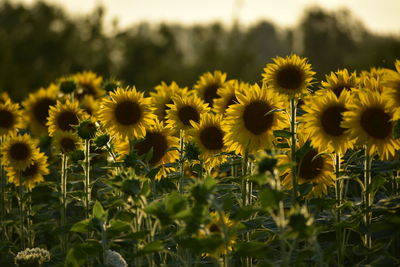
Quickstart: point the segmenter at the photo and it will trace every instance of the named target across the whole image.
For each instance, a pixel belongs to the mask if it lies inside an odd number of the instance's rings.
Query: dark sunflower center
[[[129,125],[133,125],[140,121],[142,117],[142,111],[138,103],[131,101],[127,100],[117,104],[116,108],[115,109],[115,116],[118,123],[124,125],[128,126]]]
[[[37,174],[39,167],[38,169],[38,165],[35,161],[33,164],[28,167],[21,173],[23,177],[31,177],[35,175],[36,174]]]
[[[20,142],[18,142],[11,145],[9,152],[10,157],[14,160],[18,161],[22,161],[28,159],[30,156],[31,155],[31,151],[29,147],[26,143]]]
[[[340,124],[343,120],[343,116],[342,113],[347,110],[342,106],[331,106],[323,111],[321,115],[320,120],[323,129],[328,135],[335,136],[339,136],[343,135],[343,134],[346,129],[341,127]]]
[[[66,137],[65,137],[60,140],[60,146],[62,151],[65,152],[69,152],[75,150],[76,146],[75,142],[72,138]]]
[[[149,152],[151,148],[153,148],[153,152],[152,157],[149,162],[151,164],[155,164],[159,162],[165,154],[168,148],[168,144],[165,136],[160,133],[157,133],[147,132],[145,139],[135,145],[135,149],[137,150],[138,155],[143,155]]]
[[[49,114],[49,110],[50,106],[52,106],[56,104],[56,102],[54,99],[48,98],[43,98],[39,100],[38,100],[34,106],[33,109],[33,113],[36,120],[38,122],[42,125],[45,126],[47,121],[47,118]]]
[[[221,85],[218,83],[212,83],[208,85],[207,85],[204,90],[204,98],[205,102],[209,104],[211,107],[213,104],[213,99],[221,97],[217,94],[218,87],[219,88]]]
[[[263,101],[255,101],[246,106],[243,114],[243,118],[246,129],[255,135],[259,135],[263,133],[267,130],[271,128],[273,123],[274,115],[273,113],[266,115],[264,115],[272,109],[269,104]]]
[[[311,149],[304,157],[304,158],[300,160],[299,167],[299,176],[303,179],[308,180],[306,181],[311,181],[317,178],[322,172],[324,164],[324,158],[320,156],[316,157],[313,161],[313,158],[318,154],[317,150]]]
[[[218,225],[214,223],[211,225],[210,225],[209,229],[210,233],[216,233],[221,232],[221,231]]]
[[[182,123],[187,126],[191,126],[190,121],[191,120],[196,121],[194,122],[199,122],[200,117],[199,113],[194,107],[190,106],[182,106],[178,111],[178,116]]]
[[[370,108],[366,110],[362,113],[360,123],[362,128],[366,131],[368,135],[374,138],[380,139],[384,139],[390,136],[392,131],[392,124],[390,120],[391,116],[382,109],[378,107]]]
[[[66,110],[61,112],[60,113],[57,118],[57,124],[60,129],[60,130],[65,131],[69,130],[73,130],[72,125],[78,125],[79,121],[77,116],[75,112]]]
[[[277,82],[279,86],[286,89],[290,89],[295,90],[301,87],[303,78],[303,75],[301,71],[297,67],[293,66],[286,66],[277,73]]]
[[[83,90],[83,94],[81,95],[91,95],[96,96],[96,90],[95,88],[92,84],[88,83],[84,83],[86,84],[81,84]]]
[[[14,123],[14,116],[11,111],[5,110],[0,110],[0,128],[5,128],[7,129],[12,127]]]
[[[333,93],[338,97],[339,97],[342,91],[347,88],[345,85],[339,85],[333,88],[332,89]]]
[[[223,148],[223,133],[221,129],[215,126],[211,126],[201,130],[200,135],[200,140],[203,146],[210,150],[219,150]]]

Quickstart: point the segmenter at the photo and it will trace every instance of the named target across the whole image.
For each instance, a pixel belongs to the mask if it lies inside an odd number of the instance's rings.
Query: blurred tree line
[[[294,28],[284,29],[266,21],[247,27],[236,24],[229,28],[221,24],[199,25],[182,25],[162,24],[156,25],[145,23],[133,26],[127,29],[120,29],[116,26],[106,28],[104,21],[104,9],[100,7],[87,16],[76,17],[69,16],[60,8],[44,2],[37,2],[30,6],[3,1],[0,4],[0,91],[7,90],[16,101],[25,97],[26,93],[48,84],[61,76],[85,70],[92,70],[106,77],[115,77],[142,90],[148,90],[163,81],[169,82],[174,80],[182,86],[191,86],[203,72],[219,69],[228,73],[228,78],[237,78],[250,82],[258,82],[261,78],[261,73],[266,63],[276,56],[285,56],[293,52],[308,57],[321,80],[326,73],[339,68],[360,69],[368,69],[373,66],[392,68],[394,60],[400,57],[400,36],[380,35],[372,34],[346,10],[331,12],[315,7],[307,9],[298,25]]]

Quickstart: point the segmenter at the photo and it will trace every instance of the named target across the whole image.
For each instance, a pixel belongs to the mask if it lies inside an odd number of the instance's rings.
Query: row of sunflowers
[[[68,266],[95,265],[113,266],[142,265],[214,264],[227,266],[265,264],[288,266],[339,265],[383,261],[380,253],[384,250],[392,262],[399,262],[398,255],[391,252],[400,246],[395,236],[386,247],[376,237],[377,229],[397,220],[397,206],[386,208],[398,195],[397,151],[400,147],[400,61],[395,61],[393,69],[375,68],[357,73],[345,69],[330,73],[324,81],[316,82],[315,73],[306,58],[292,55],[284,58],[278,56],[265,66],[260,83],[251,84],[233,79],[229,80],[226,73],[218,71],[203,73],[192,88],[181,87],[176,83],[162,83],[146,93],[115,79],[106,80],[90,71],[64,77],[30,95],[20,103],[13,102],[5,92],[0,95],[1,174],[1,207],[3,264],[8,264],[13,254],[15,264],[59,264],[63,262]],[[321,248],[321,235],[332,231],[336,235],[326,241],[333,251],[329,257]],[[51,232],[60,236],[46,241],[46,228],[41,229],[44,216],[51,222]],[[365,252],[352,262],[349,251],[355,243]],[[43,192],[54,197],[47,206],[39,196]],[[380,217],[373,215],[377,204],[380,209]],[[54,256],[51,260],[48,252],[33,246],[49,249]]]

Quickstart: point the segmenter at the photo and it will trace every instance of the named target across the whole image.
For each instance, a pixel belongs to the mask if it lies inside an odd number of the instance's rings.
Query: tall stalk
[[[371,224],[372,214],[370,210],[372,202],[372,196],[370,191],[371,183],[371,162],[372,160],[369,154],[368,147],[369,146],[364,147],[365,151],[364,172],[364,179],[363,198],[364,206],[365,210],[364,217],[365,226],[369,226]],[[364,243],[366,247],[371,248],[372,246],[372,240],[370,235],[366,234],[364,236]]]
[[[6,178],[4,174],[4,170],[3,166],[2,157],[0,157],[0,202],[1,200],[0,207],[0,223],[2,231],[2,236],[3,240],[6,240],[7,233],[6,232],[6,228],[4,224],[4,219],[6,212],[6,201],[7,197],[6,196],[7,192],[6,187]],[[1,148],[4,141],[4,137],[2,135],[0,138],[0,148]]]
[[[84,184],[85,202],[84,204],[85,208],[86,218],[89,218],[89,207],[91,199],[90,179],[90,140],[86,139],[85,140],[85,154],[84,169],[85,177]]]
[[[21,246],[21,250],[27,249],[26,248],[26,243],[25,228],[24,226],[25,222],[25,218],[24,199],[23,201],[24,193],[24,189],[22,183],[22,181],[20,181],[20,185],[18,187],[18,199],[20,223],[20,234]]]
[[[179,165],[180,177],[178,183],[179,183],[178,187],[179,191],[179,193],[183,194],[183,188],[184,170],[184,135],[183,130],[180,130],[180,140],[179,159]]]
[[[67,209],[67,163],[68,159],[66,155],[63,152],[62,156],[62,160],[61,181],[61,227],[65,227],[67,223],[67,215],[66,217]],[[62,237],[61,238],[61,248],[63,253],[67,253],[67,233],[63,233]]]
[[[296,102],[293,96],[290,100],[290,110],[291,114],[290,119],[291,143],[291,158],[294,163],[291,170],[292,176],[292,196],[293,202],[297,202],[298,192],[297,170],[296,161],[296,143],[297,138],[296,133],[297,135],[296,128]]]
[[[343,180],[339,179],[341,178],[340,172],[341,166],[341,158],[340,153],[336,153],[335,158],[336,183],[335,189],[336,197],[336,222],[339,224],[341,221],[341,209],[342,202],[343,184]],[[342,266],[343,258],[343,246],[342,248],[343,242],[342,243],[343,238],[342,229],[338,228],[337,228],[336,232],[337,246],[338,251],[337,252],[337,256],[338,266]]]

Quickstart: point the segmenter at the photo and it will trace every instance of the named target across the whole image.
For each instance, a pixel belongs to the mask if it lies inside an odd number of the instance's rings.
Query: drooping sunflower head
[[[297,145],[298,149],[307,146],[306,153],[300,157],[296,157],[296,169],[298,181],[299,184],[310,183],[315,185],[307,197],[312,197],[314,196],[319,197],[326,194],[329,186],[334,186],[335,182],[334,165],[332,157],[326,154],[320,154],[320,150],[311,147],[309,143],[305,141],[304,136],[299,135],[299,141]],[[292,189],[292,171],[290,167],[281,174],[283,179],[282,184],[288,189]],[[280,157],[278,165],[282,165],[292,161],[291,156],[288,154]]]
[[[44,181],[44,176],[50,173],[49,172],[47,160],[47,156],[43,155],[45,154],[40,152],[39,151],[33,159],[31,164],[28,167],[21,171],[11,166],[6,167],[7,174],[9,182],[14,184],[18,186],[22,185],[30,189],[32,189],[39,183]]]
[[[47,124],[48,128],[49,136],[53,136],[56,131],[67,131],[74,130],[73,127],[78,125],[80,120],[82,120],[84,116],[84,112],[79,107],[79,102],[73,102],[67,101],[64,103],[58,100],[56,106],[53,106],[50,108],[48,120]]]
[[[52,141],[54,147],[57,152],[60,153],[67,154],[75,150],[80,148],[81,146],[80,140],[76,132],[72,131],[56,131],[54,135]]]
[[[91,71],[85,71],[75,74],[73,77],[77,85],[77,89],[76,94],[78,98],[79,99],[80,99],[85,95],[91,95],[96,98],[104,95],[105,93],[104,89],[102,88],[102,84],[103,78],[95,73]]]
[[[100,102],[97,100],[91,95],[84,95],[82,99],[79,102],[80,108],[84,110],[90,117],[94,117],[97,112],[98,111],[100,106]]]
[[[384,94],[386,94],[386,98],[390,103],[392,106],[396,107],[400,107],[400,62],[398,59],[396,68],[398,69],[398,72],[394,73],[389,77],[382,82],[385,87]]]
[[[349,73],[347,69],[342,69],[344,70],[339,70],[335,72],[331,72],[330,75],[326,75],[326,81],[323,81],[322,84],[323,88],[326,89],[331,90],[338,98],[343,90],[350,90],[353,88],[357,87],[358,83],[356,72]]]
[[[183,88],[179,87],[177,83],[173,82],[169,85],[163,82],[155,87],[155,92],[150,92],[151,100],[152,103],[155,108],[154,112],[157,116],[160,121],[165,121],[166,119],[167,111],[170,107],[168,105],[173,103],[172,97],[179,96],[183,97],[187,96],[189,92],[187,88]]]
[[[238,93],[247,91],[250,86],[249,84],[244,82],[240,82],[237,80],[228,80],[223,86],[218,89],[217,93],[220,97],[214,99],[214,103],[213,107],[214,111],[218,114],[225,114],[225,113],[229,106],[230,106],[237,103],[236,93]]]
[[[226,118],[224,122],[223,128],[226,133],[224,137],[224,141],[229,148],[229,150],[242,155],[246,152],[253,153],[265,148],[271,147],[273,139],[273,130],[286,128],[287,120],[286,116],[281,112],[272,112],[273,110],[285,108],[285,104],[282,97],[267,88],[261,88],[256,84],[250,87],[248,91],[236,94],[238,104],[231,105],[228,109],[226,114]]]
[[[22,135],[13,135],[8,137],[3,145],[1,149],[3,161],[5,166],[11,167],[17,170],[24,170],[31,165],[33,160],[37,157],[38,154],[37,141],[31,138],[31,136],[27,134]]]
[[[221,164],[226,160],[225,156],[217,155],[228,150],[224,142],[225,131],[222,128],[223,115],[216,115],[209,113],[202,115],[199,123],[192,122],[194,128],[189,132],[190,134],[198,145],[201,151],[200,158],[203,161],[206,168],[211,168]]]
[[[343,113],[348,110],[348,104],[351,100],[351,91],[343,90],[338,98],[333,91],[326,89],[317,92],[316,95],[306,98],[303,107],[303,109],[306,113],[300,118],[301,124],[298,129],[303,132],[304,135],[311,136],[311,144],[316,148],[320,150],[325,150],[342,154],[342,155],[346,152],[348,148],[352,148],[354,141],[355,140],[350,138],[345,128],[341,126],[343,119]]]
[[[122,139],[138,139],[144,137],[146,133],[146,127],[152,125],[156,116],[153,113],[153,109],[151,106],[151,101],[149,98],[145,98],[142,92],[137,92],[135,88],[128,88],[124,89],[118,87],[116,91],[110,93],[110,99],[103,99],[101,103],[101,107],[97,114],[98,118],[105,128],[113,135],[117,136]]]
[[[224,84],[226,79],[226,73],[222,73],[221,71],[214,71],[214,73],[208,72],[201,75],[198,80],[194,86],[194,88],[197,94],[200,98],[204,100],[204,102],[208,104],[212,107],[213,103],[213,100],[220,97],[217,93],[218,89],[222,87],[223,87]]]
[[[22,112],[19,108],[19,104],[15,103],[13,103],[9,100],[5,101],[7,102],[0,102],[0,136],[6,136],[15,133],[17,129],[20,129],[24,127],[23,117]]]
[[[202,115],[210,111],[210,109],[207,104],[203,102],[200,98],[195,95],[190,95],[185,97],[177,96],[173,97],[173,104],[169,104],[170,109],[167,112],[167,124],[177,133],[181,130],[189,130],[193,127],[190,121],[199,122]]]
[[[28,98],[21,104],[25,107],[24,113],[24,117],[26,118],[32,132],[37,135],[41,135],[47,133],[47,127],[46,125],[49,114],[50,107],[56,105],[57,99],[58,87],[54,85],[50,85],[47,89],[41,88],[37,92],[30,94]]]
[[[312,69],[306,58],[301,58],[296,55],[292,55],[285,58],[277,57],[273,59],[274,63],[267,64],[263,74],[263,81],[267,83],[274,90],[279,94],[289,96],[290,98],[297,97],[303,94],[307,93],[307,89],[311,84],[315,73]]]
[[[400,142],[392,137],[393,122],[395,110],[389,103],[383,93],[368,91],[359,91],[358,97],[353,99],[349,106],[349,111],[344,112],[344,118],[341,127],[346,128],[350,138],[355,138],[358,145],[366,145],[371,156],[377,151],[381,159],[386,160],[395,155],[395,151],[400,148]]]

